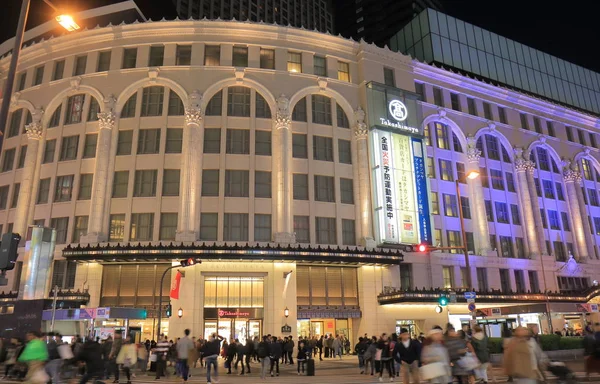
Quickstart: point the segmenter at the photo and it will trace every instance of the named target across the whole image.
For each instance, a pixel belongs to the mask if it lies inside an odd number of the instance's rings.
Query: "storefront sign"
[[[425,159],[422,141],[421,139],[411,138],[412,144],[414,169],[417,203],[417,211],[419,223],[420,237],[420,242],[422,243],[433,244],[428,198],[427,181]]]
[[[204,317],[208,319],[229,318],[238,318],[255,319],[259,319],[263,318],[263,308],[204,308]]]
[[[292,330],[291,326],[287,325],[285,325],[281,327],[281,332],[284,333],[291,333],[292,331]]]
[[[394,174],[392,168],[391,134],[387,132],[382,132],[379,139],[380,159],[380,169],[381,179],[378,184],[380,189],[383,193],[381,204],[382,208],[381,215],[385,224],[383,229],[384,237],[387,242],[398,243],[400,240],[400,236],[397,223],[397,210],[396,206]]]

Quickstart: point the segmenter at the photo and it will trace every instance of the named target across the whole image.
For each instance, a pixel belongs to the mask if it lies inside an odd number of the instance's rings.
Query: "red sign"
[[[172,283],[170,293],[170,297],[174,299],[179,299],[179,294],[181,282],[181,278],[182,276],[180,272],[178,271]]]
[[[250,312],[246,312],[239,310],[235,310],[231,311],[227,310],[219,309],[218,313],[218,317],[248,317],[250,316]]]

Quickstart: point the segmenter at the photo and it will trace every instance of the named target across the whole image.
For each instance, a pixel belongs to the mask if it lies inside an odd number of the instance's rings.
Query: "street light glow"
[[[479,171],[473,170],[474,171],[470,171],[467,176],[468,179],[477,179],[475,178],[479,177]]]
[[[80,26],[74,21],[73,17],[69,15],[63,14],[64,15],[60,15],[56,16],[56,21],[69,32],[74,31],[80,29]]]

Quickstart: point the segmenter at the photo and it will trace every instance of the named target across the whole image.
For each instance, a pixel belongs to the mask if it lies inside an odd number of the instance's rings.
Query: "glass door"
[[[311,324],[311,332],[310,336],[317,336],[324,335],[324,328],[323,321],[312,321]]]
[[[256,337],[261,338],[261,325],[262,321],[260,320],[251,320],[247,323],[249,324],[248,329],[248,338],[253,339]]]
[[[232,336],[232,327],[231,320],[227,319],[225,320],[219,320],[218,323],[218,334],[228,341],[229,344],[230,339]]]
[[[235,319],[234,322],[234,338],[239,340],[239,342],[243,345],[247,344],[246,343],[246,339],[248,335],[248,320],[246,319]]]
[[[204,337],[207,341],[208,340],[210,335],[217,333],[217,322],[215,321],[206,321],[205,324]]]

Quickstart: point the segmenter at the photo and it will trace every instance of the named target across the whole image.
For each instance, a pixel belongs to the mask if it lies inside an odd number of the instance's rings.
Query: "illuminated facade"
[[[99,28],[45,41],[24,49],[0,162],[0,221],[3,231],[26,233],[28,225],[52,226],[58,231],[53,283],[65,289],[86,289],[90,295],[89,307],[124,306],[147,308],[150,317],[158,316],[158,283],[164,269],[183,257],[199,257],[204,263],[186,269],[179,300],[171,300],[174,309],[183,308],[184,317],[165,320],[163,330],[177,336],[187,326],[197,335],[214,331],[243,335],[278,332],[287,322],[298,335],[344,332],[351,336],[388,331],[399,321],[412,322],[419,331],[448,321],[448,313],[435,314],[434,300],[418,294],[408,303],[378,301],[380,293],[465,286],[464,255],[455,252],[399,253],[398,244],[427,242],[447,247],[461,245],[455,184],[457,178],[461,189],[474,288],[480,292],[545,290],[576,292],[590,286],[600,271],[597,240],[600,233],[600,209],[596,185],[600,180],[595,117],[414,61],[408,57],[370,45],[305,30],[269,25],[220,21],[166,21]],[[382,137],[390,137],[395,177],[408,184],[390,194],[400,235],[386,242],[386,209],[385,174],[378,168]],[[129,325],[141,328],[144,337],[152,336],[154,322],[148,321]],[[10,274],[9,290],[18,288],[20,266]],[[451,314],[467,314],[466,305],[451,304]],[[464,180],[469,170],[480,170],[480,178]],[[162,286],[166,304],[171,275]]]

